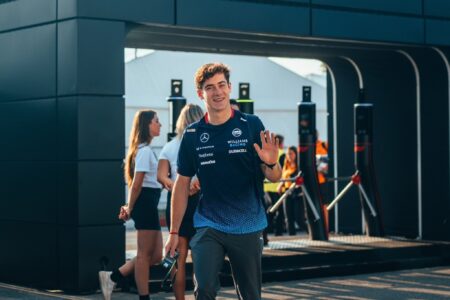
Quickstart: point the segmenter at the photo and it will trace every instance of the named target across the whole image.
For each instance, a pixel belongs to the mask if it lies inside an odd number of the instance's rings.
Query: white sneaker
[[[103,296],[105,300],[109,300],[111,299],[111,295],[115,287],[116,283],[110,279],[110,275],[113,273],[110,271],[100,271],[99,273],[99,277],[100,285]]]

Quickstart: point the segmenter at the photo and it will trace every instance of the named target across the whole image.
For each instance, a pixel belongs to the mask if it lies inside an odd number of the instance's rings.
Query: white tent
[[[255,114],[259,116],[267,129],[285,136],[285,146],[298,145],[297,110],[297,103],[302,99],[302,86],[312,86],[312,101],[316,103],[317,119],[317,128],[322,139],[326,139],[327,129],[326,88],[281,66],[265,57],[218,54],[212,54],[166,51],[155,51],[150,54],[130,61],[126,65],[126,96],[126,134],[127,142],[133,116],[138,109],[150,108],[156,110],[163,125],[160,138],[154,140],[153,144],[157,151],[166,142],[169,129],[169,119],[167,98],[170,94],[170,87],[171,79],[183,79],[183,95],[189,103],[196,103],[203,107],[203,103],[197,97],[194,84],[194,73],[202,64],[212,62],[222,62],[231,67],[232,98],[238,98],[239,82],[245,82],[250,83],[250,98],[254,100]]]

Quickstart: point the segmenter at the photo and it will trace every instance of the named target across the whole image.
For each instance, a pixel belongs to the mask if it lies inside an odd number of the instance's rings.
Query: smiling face
[[[218,113],[230,110],[230,101],[231,85],[226,79],[224,73],[217,73],[212,77],[206,80],[203,84],[202,88],[197,90],[197,93],[200,98],[205,101],[206,107],[209,113]]]
[[[151,137],[155,137],[160,135],[160,129],[162,125],[161,124],[157,115],[155,114],[153,118],[149,124],[149,132]]]

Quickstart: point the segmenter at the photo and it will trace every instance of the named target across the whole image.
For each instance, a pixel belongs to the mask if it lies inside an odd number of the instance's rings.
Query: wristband
[[[176,231],[170,231],[169,234],[172,235],[173,234],[174,235],[178,235],[178,232]]]
[[[276,163],[270,164],[264,163],[268,168],[272,169],[278,164]]]

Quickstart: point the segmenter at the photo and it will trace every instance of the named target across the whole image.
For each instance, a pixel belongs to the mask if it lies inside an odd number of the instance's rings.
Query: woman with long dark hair
[[[302,230],[306,227],[304,220],[304,206],[302,200],[299,196],[298,190],[294,190],[292,194],[285,199],[284,204],[284,210],[285,220],[287,227],[289,235],[296,235],[296,229],[295,224],[296,222],[300,230]],[[297,150],[295,146],[288,147],[288,150],[285,159],[282,171],[282,179],[287,179],[292,178],[296,176],[298,172],[297,155]],[[290,186],[292,182],[289,181],[285,182],[281,182],[278,187],[278,193],[281,194],[285,192]]]
[[[137,233],[137,256],[112,272],[101,271],[99,274],[102,291],[105,299],[109,299],[116,283],[134,272],[135,279],[140,299],[149,299],[149,267],[162,261],[162,238],[157,207],[161,191],[161,186],[156,179],[158,159],[150,146],[153,138],[159,136],[161,125],[155,110],[142,110],[137,112],[134,118],[130,136],[129,148],[125,161],[125,179],[129,187],[127,204],[121,207],[119,218],[125,221],[133,219]]]

